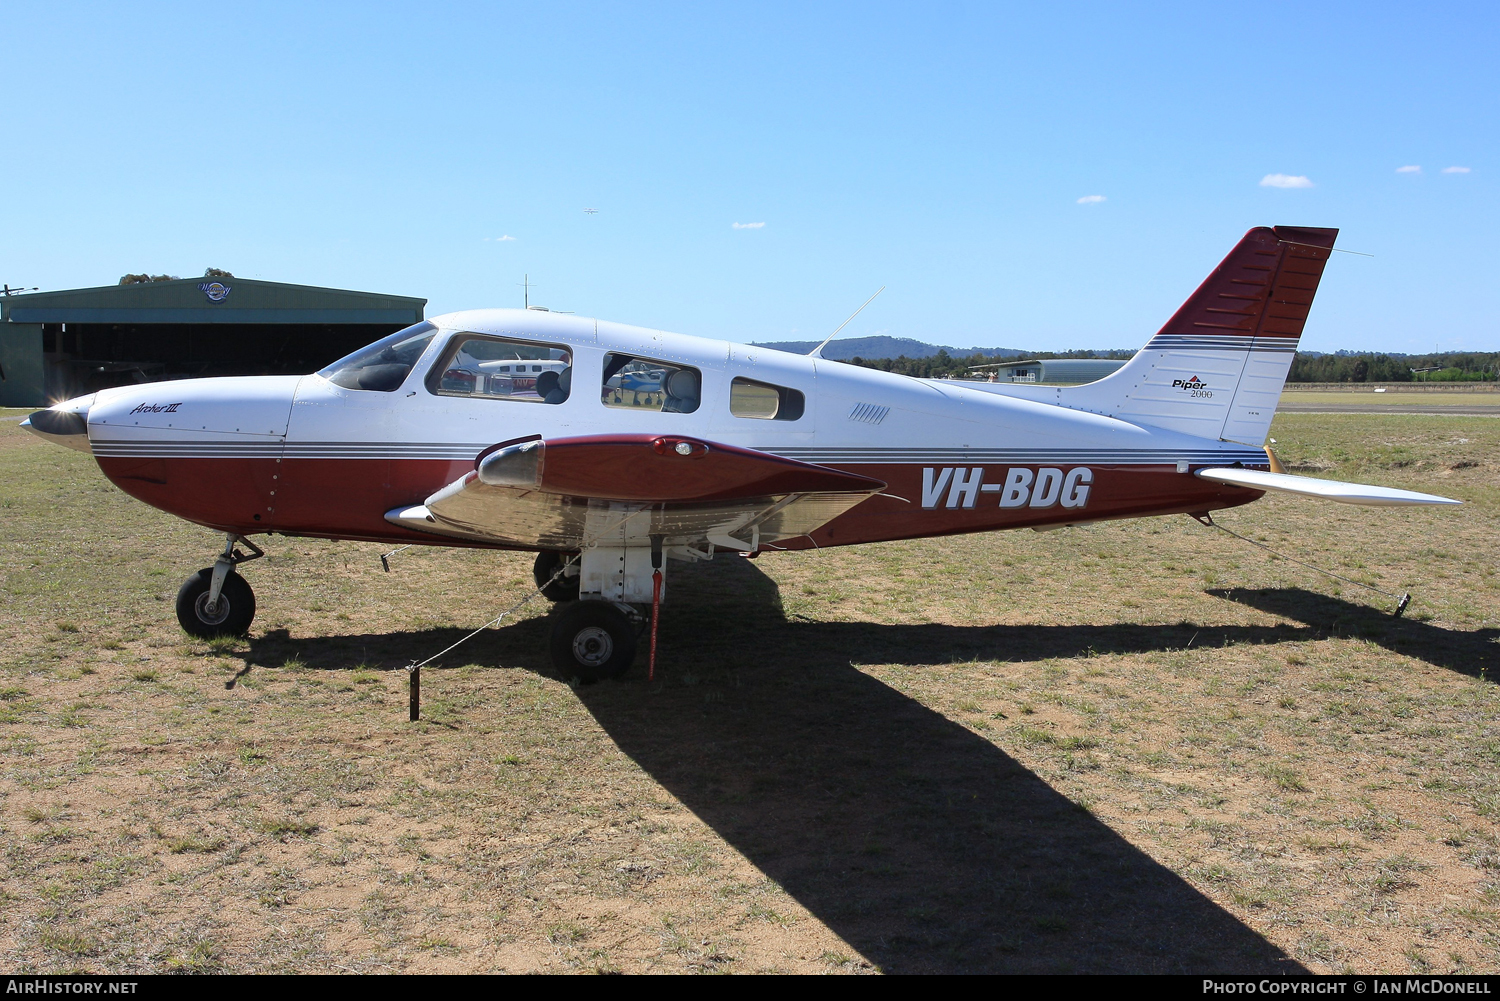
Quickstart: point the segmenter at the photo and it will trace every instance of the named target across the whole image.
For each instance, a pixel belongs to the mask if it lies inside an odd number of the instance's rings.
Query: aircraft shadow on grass
[[[1313,632],[1315,639],[1344,636],[1369,640],[1384,648],[1452,671],[1495,683],[1500,672],[1500,629],[1488,628],[1466,631],[1444,628],[1410,618],[1395,619],[1378,608],[1299,588],[1273,589],[1214,589],[1205,593],[1301,623]]]
[[[1000,660],[1175,648],[1198,644],[1311,639],[1314,628],[1275,627],[978,627],[807,622],[784,616],[776,585],[746,559],[675,573],[673,603],[663,614],[657,685],[644,683],[644,652],[627,681],[579,688],[579,698],[621,749],[745,857],[854,948],[888,972],[1305,972],[1298,963],[990,742],[854,667],[852,663],[939,664],[975,658]],[[253,641],[248,661],[273,664],[292,647],[310,668],[345,666],[374,650],[381,666],[396,667],[428,655],[464,635],[455,629],[293,641],[276,632]],[[494,664],[552,673],[538,657],[546,625],[535,619],[483,634],[450,658],[450,664]],[[440,674],[425,687],[441,692]]]

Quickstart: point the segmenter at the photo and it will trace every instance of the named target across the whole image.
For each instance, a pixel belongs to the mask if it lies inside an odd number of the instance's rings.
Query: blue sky
[[[823,337],[880,285],[889,287],[844,333],[888,333],[941,343],[1050,349],[1137,346],[1154,332],[1247,228],[1268,223],[1341,227],[1339,246],[1375,256],[1334,255],[1303,341],[1307,349],[1500,349],[1497,212],[1500,8],[1492,4],[1074,4],[801,4],[481,4],[9,5],[4,25],[5,143],[0,281],[54,289],[112,283],[127,270],[195,275],[212,265],[245,277],[427,296],[430,311],[520,303],[522,274],[537,285],[532,302],[626,322],[747,341]],[[1264,186],[1277,173],[1312,186]]]

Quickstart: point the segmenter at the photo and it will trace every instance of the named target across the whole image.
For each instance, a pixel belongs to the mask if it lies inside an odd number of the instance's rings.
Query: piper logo
[[[923,471],[922,504],[923,509],[935,509],[946,498],[944,506],[951,509],[974,508],[981,494],[1000,493],[999,508],[1027,507],[1041,509],[1060,504],[1064,508],[1086,507],[1093,478],[1092,469],[1078,466],[1066,472],[1059,468],[1045,467],[1035,470],[1014,466],[1007,470],[1001,483],[984,483],[985,471],[983,467],[925,467]]]
[[[1187,390],[1204,390],[1208,388],[1208,385],[1200,380],[1198,376],[1193,376],[1190,380],[1178,379],[1173,381],[1172,387]]]

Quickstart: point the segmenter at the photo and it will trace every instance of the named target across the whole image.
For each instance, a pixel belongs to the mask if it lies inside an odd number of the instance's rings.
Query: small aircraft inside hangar
[[[245,279],[221,273],[214,277],[165,280],[0,297],[0,406],[31,407],[113,387],[191,377],[296,374],[314,371],[365,344],[424,319],[425,299],[420,298]]]

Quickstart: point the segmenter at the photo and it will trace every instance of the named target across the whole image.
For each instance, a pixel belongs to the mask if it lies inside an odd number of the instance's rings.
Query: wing
[[[665,547],[749,551],[808,534],[887,486],[881,481],[758,451],[678,436],[606,435],[543,440],[539,437],[502,443],[481,454],[473,471],[429,497],[423,505],[389,511],[385,518],[396,524],[432,534],[547,549],[576,550],[596,545],[646,545],[651,536],[662,536]]]
[[[1212,481],[1256,489],[1282,492],[1364,506],[1453,505],[1461,501],[1413,491],[1239,468],[1222,467],[1197,470],[1195,476]]]

